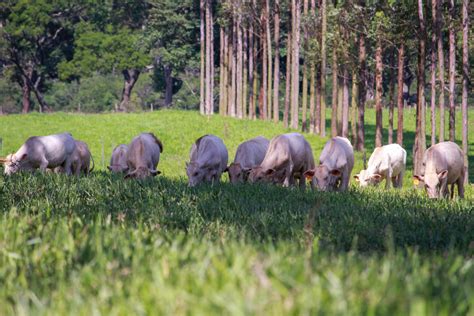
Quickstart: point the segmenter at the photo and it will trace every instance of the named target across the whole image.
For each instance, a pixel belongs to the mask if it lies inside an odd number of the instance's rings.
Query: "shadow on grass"
[[[216,185],[202,185],[196,188],[187,187],[185,179],[171,179],[160,177],[144,181],[124,181],[121,177],[99,172],[86,178],[69,178],[57,175],[25,174],[3,179],[0,185],[0,212],[5,213],[15,207],[21,216],[40,216],[46,222],[52,217],[68,220],[79,218],[84,225],[109,217],[118,225],[158,226],[165,231],[182,231],[197,238],[232,238],[258,242],[286,240],[302,245],[308,237],[305,227],[310,228],[321,247],[338,251],[353,249],[361,251],[384,251],[393,246],[397,248],[415,247],[423,251],[441,251],[452,248],[469,251],[474,240],[474,210],[471,201],[431,201],[414,191],[352,190],[345,194],[315,192],[264,185],[245,185],[233,186],[227,183]]]

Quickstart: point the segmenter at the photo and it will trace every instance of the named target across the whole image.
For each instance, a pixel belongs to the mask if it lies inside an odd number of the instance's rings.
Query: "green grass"
[[[194,314],[202,315],[217,314],[428,314],[461,315],[474,314],[474,191],[469,187],[464,201],[430,201],[423,193],[412,189],[408,175],[404,190],[360,189],[353,187],[345,194],[312,192],[262,185],[232,186],[226,182],[216,186],[187,187],[184,166],[192,141],[206,132],[223,137],[232,158],[239,142],[257,135],[272,136],[286,131],[283,127],[263,122],[242,121],[218,117],[204,118],[192,112],[161,111],[156,113],[84,115],[58,113],[54,114],[0,117],[0,136],[3,140],[3,154],[16,150],[28,136],[70,131],[77,138],[88,142],[95,158],[98,171],[88,177],[78,178],[47,174],[22,174],[8,178],[0,177],[0,315],[15,314]],[[103,171],[113,146],[129,140],[141,131],[153,131],[163,142],[165,147],[159,167],[163,174],[147,181],[127,181]],[[326,140],[306,135],[317,158]],[[368,148],[372,144],[373,112],[368,111]],[[413,127],[412,117],[407,113],[406,141],[410,144]],[[355,172],[361,168],[362,162],[358,154]]]

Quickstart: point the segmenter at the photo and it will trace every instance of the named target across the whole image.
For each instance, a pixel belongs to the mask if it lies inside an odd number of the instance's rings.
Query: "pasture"
[[[348,193],[324,193],[262,185],[230,186],[225,175],[223,184],[188,188],[184,168],[192,142],[198,137],[209,132],[223,138],[232,160],[238,143],[258,135],[269,137],[288,131],[280,125],[258,121],[236,120],[217,116],[206,119],[193,112],[159,111],[155,113],[86,115],[58,113],[46,115],[35,114],[0,117],[0,136],[3,140],[2,156],[14,151],[30,136],[69,131],[75,138],[88,142],[97,167],[91,176],[78,178],[52,174],[22,174],[0,179],[0,314],[178,314],[304,314],[412,314],[473,315],[474,309],[474,189],[467,187],[465,200],[435,201],[427,199],[424,192],[413,189],[411,183],[412,143],[414,139],[414,112],[407,111],[405,140],[409,163],[403,190],[359,189],[353,183]],[[158,169],[163,173],[155,178],[143,181],[126,181],[105,171],[113,146],[129,142],[133,136],[144,131],[153,132],[163,141],[164,149]],[[367,133],[368,157],[373,148],[374,112],[367,111]],[[305,134],[317,159],[326,140]],[[357,153],[354,174],[362,168],[362,155]],[[471,127],[471,167],[474,154],[474,133]]]

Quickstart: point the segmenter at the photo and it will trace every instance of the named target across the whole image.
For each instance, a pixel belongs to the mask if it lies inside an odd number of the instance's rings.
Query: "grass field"
[[[412,189],[409,171],[403,190],[361,189],[353,187],[345,194],[315,192],[262,185],[232,186],[226,182],[216,186],[187,187],[184,166],[194,139],[208,132],[223,137],[232,158],[240,141],[259,135],[270,137],[287,130],[269,123],[214,117],[207,119],[192,112],[160,111],[155,113],[85,115],[57,113],[49,115],[36,115],[0,117],[0,138],[4,139],[1,155],[16,150],[28,136],[70,131],[76,138],[89,142],[96,164],[96,171],[90,177],[68,178],[60,175],[24,174],[6,178],[0,175],[0,315],[19,314],[116,314],[120,315],[139,314],[327,314],[474,315],[474,193],[471,186],[464,201],[430,201],[423,192]],[[125,143],[142,131],[153,131],[165,144],[159,168],[163,174],[147,181],[125,181],[104,171],[114,144]],[[414,134],[413,113],[408,111],[405,138],[410,159]],[[373,147],[374,112],[368,111],[367,128],[369,152]],[[317,158],[326,140],[306,134]],[[362,158],[357,154],[355,171],[361,170]],[[472,143],[470,157],[474,156]]]

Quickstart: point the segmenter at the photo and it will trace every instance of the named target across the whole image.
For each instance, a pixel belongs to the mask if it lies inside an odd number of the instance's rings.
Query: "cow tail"
[[[92,155],[91,154],[92,168],[90,168],[89,173],[90,173],[94,170],[95,166],[95,162]]]

